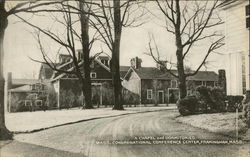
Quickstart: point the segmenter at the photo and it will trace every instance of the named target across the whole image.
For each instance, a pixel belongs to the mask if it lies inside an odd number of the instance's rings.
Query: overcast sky
[[[23,23],[17,22],[18,20],[12,15],[9,19],[9,24],[7,30],[6,30],[4,47],[5,53],[4,59],[5,59],[4,65],[4,69],[5,75],[8,71],[13,73],[13,78],[31,78],[38,75],[38,71],[40,67],[40,64],[32,61],[28,58],[30,57],[41,60],[41,55],[36,42],[34,38],[30,32],[32,32],[35,30]],[[142,66],[154,66],[156,65],[152,58],[145,54],[148,50],[149,34],[153,34],[155,38],[160,51],[162,56],[166,56],[173,61],[175,60],[175,45],[174,38],[162,27],[163,23],[151,15],[150,17],[147,17],[147,23],[139,27],[133,28],[124,28],[122,33],[121,50],[121,57],[120,59],[121,65],[130,65],[130,59],[136,56],[140,57],[142,60]],[[206,43],[201,43],[192,51],[192,55],[188,56],[186,63],[193,68],[197,67],[205,54],[204,50],[207,46]],[[224,57],[220,55],[216,54],[212,54],[208,59],[210,63],[207,70],[213,70],[217,72],[218,69],[225,68],[224,61]],[[52,25],[50,20],[46,17],[34,17],[29,21],[35,24],[45,28]],[[109,53],[105,47],[98,42],[93,48],[91,53],[93,54],[100,51],[101,46],[108,53]],[[50,48],[50,52],[57,48],[54,43],[45,39],[44,44]],[[21,16],[26,18],[30,18],[32,16],[25,14],[20,14]],[[148,7],[155,13],[153,3]],[[224,53],[224,48],[220,49],[220,53]],[[223,27],[217,28],[222,30]]]

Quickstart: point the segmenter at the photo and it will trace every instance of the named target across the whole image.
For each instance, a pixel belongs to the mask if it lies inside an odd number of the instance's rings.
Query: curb
[[[118,117],[121,116],[133,114],[143,113],[154,112],[159,111],[172,110],[176,110],[176,108],[171,108],[169,109],[159,109],[151,111],[143,111],[139,112],[141,111],[131,113],[127,113],[116,115],[107,116],[99,117],[92,118],[79,120],[78,121],[74,121],[65,123],[52,126],[43,128],[36,129],[32,130],[22,131],[11,131],[15,134],[26,134],[33,133],[41,131],[46,130],[53,128],[59,127],[61,126],[74,124],[82,122],[94,120],[106,118]]]

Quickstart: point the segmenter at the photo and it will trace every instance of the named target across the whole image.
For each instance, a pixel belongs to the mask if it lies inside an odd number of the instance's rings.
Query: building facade
[[[142,67],[141,64],[142,60],[137,57],[131,60],[131,67],[128,71],[124,78],[122,83],[123,87],[134,93],[139,96],[139,104],[155,104],[176,103],[179,97],[178,79],[173,76],[169,73],[164,71],[165,70],[160,69],[160,66],[154,67]],[[200,71],[194,76],[187,78],[188,95],[192,95],[195,91],[196,87],[201,86],[199,85],[214,87],[218,86],[219,79],[219,75],[212,71]],[[177,73],[177,70],[172,70],[172,73]],[[221,70],[220,73],[226,72]]]
[[[221,8],[225,11],[225,37],[227,57],[227,69],[226,67],[227,75],[227,95],[241,95],[245,93],[250,90],[250,66],[249,62],[250,62],[249,39],[249,20],[250,16],[249,11],[249,0],[226,0],[221,4]]]

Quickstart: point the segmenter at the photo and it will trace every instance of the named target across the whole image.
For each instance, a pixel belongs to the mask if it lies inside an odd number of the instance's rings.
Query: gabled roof
[[[138,75],[141,79],[157,79],[155,78],[160,79],[171,79],[171,77],[169,73],[166,73],[154,67],[142,67],[138,69],[134,69],[133,67],[133,69]]]
[[[12,84],[15,85],[28,85],[38,83],[42,82],[40,81],[42,80],[35,79],[12,79]]]
[[[218,81],[218,74],[217,74],[213,71],[199,71],[196,75],[188,77],[188,80],[205,81]]]
[[[54,72],[46,63],[42,63],[40,69],[39,78],[41,78],[41,73],[42,69],[44,69],[44,73],[45,77],[44,79],[51,79],[52,76]],[[56,64],[57,67],[59,64]]]
[[[15,92],[27,92],[31,91],[30,86],[31,85],[23,85],[25,86],[16,87],[18,88],[11,89],[8,91]]]
[[[44,83],[38,82],[39,83],[29,84],[23,85],[15,88],[9,89],[9,91],[14,92],[38,92],[38,90],[37,89],[33,90],[35,89],[32,90],[31,85],[38,84],[46,85]]]
[[[141,79],[152,79],[167,80],[176,79],[175,77],[168,72],[165,72],[158,69],[154,67],[142,67],[138,69],[131,68],[126,75],[125,77],[129,75],[127,74],[129,73],[133,70],[140,78]],[[188,77],[187,79],[189,80],[202,81],[218,81],[218,74],[212,71],[199,71],[196,75]],[[177,70],[171,70],[172,73],[177,74]]]
[[[95,58],[94,61],[97,63],[109,72],[110,72],[110,68],[103,64],[102,62]],[[55,76],[57,77],[52,78],[52,81],[54,81],[61,78],[67,74],[63,73],[59,75],[56,76],[57,75],[53,75]],[[68,69],[68,71],[72,71],[74,68],[75,67],[70,67],[72,68]],[[80,66],[84,63],[83,62],[84,61],[79,62],[79,66]],[[60,68],[63,68],[65,66],[60,66]],[[66,67],[68,64],[65,64]]]
[[[124,78],[126,74],[130,68],[130,66],[120,66],[120,77],[123,78]]]

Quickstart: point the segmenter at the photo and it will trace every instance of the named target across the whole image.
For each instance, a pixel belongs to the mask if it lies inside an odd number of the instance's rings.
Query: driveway
[[[192,142],[193,141],[202,140],[206,141],[235,140],[228,137],[216,134],[184,124],[176,122],[174,118],[178,115],[178,112],[173,110],[167,110],[161,111],[133,114],[116,117],[107,118],[88,121],[54,128],[30,134],[19,134],[15,136],[15,139],[19,141],[33,144],[64,151],[83,154],[84,156],[95,157],[195,157],[219,157],[223,156],[228,157],[249,157],[249,145],[235,144],[199,144],[195,143],[191,144],[176,144],[156,143],[162,140],[157,140],[157,138],[161,138],[168,139],[167,142],[179,141],[179,139],[188,139]],[[133,142],[137,141],[137,143],[128,143],[132,141]]]

